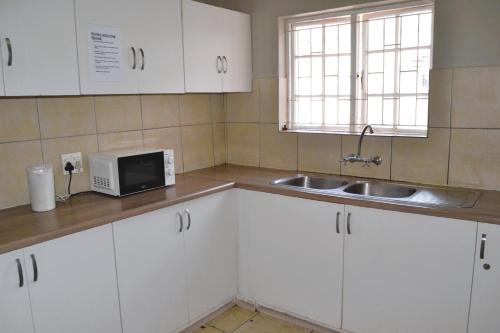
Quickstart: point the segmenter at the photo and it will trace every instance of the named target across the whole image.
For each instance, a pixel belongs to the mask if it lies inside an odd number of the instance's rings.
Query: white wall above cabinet
[[[184,61],[186,92],[247,92],[252,90],[251,31],[250,15],[208,5],[190,0],[183,0]]]
[[[3,79],[5,87],[5,95],[10,96],[37,95],[79,95],[78,67],[75,30],[74,5],[74,0],[47,0],[43,1],[31,0],[2,0],[0,4],[0,40],[2,55]]]
[[[184,93],[184,82],[182,42],[181,3],[177,0],[147,0],[143,1],[127,0],[76,0],[76,20],[81,90],[82,94],[175,93]],[[114,37],[107,40],[114,44],[103,45],[96,34],[97,39],[91,40],[91,32],[109,34]]]

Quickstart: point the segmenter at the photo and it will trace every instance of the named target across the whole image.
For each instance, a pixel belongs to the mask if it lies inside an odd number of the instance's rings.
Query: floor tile
[[[232,307],[208,323],[208,325],[215,327],[225,332],[231,332],[233,331],[242,325],[247,321],[257,315],[257,313],[253,311],[243,308],[236,306]]]
[[[296,333],[308,333],[312,330],[305,328],[299,327],[278,319],[273,318],[269,316],[263,314],[259,314],[252,319],[248,321],[242,326],[235,331],[235,333]]]
[[[202,326],[202,327],[192,333],[221,333],[223,332],[215,328],[208,326]]]

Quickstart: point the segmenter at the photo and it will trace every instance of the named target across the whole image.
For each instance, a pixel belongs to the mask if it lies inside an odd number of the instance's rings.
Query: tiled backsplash
[[[355,152],[358,137],[323,134],[283,133],[278,132],[278,84],[275,78],[255,79],[253,93],[216,94],[99,96],[39,98],[0,98],[0,209],[29,202],[25,172],[26,166],[44,161],[54,165],[57,194],[65,194],[68,179],[61,174],[60,153],[81,151],[84,156],[84,174],[74,175],[73,192],[89,190],[87,155],[92,152],[129,147],[169,147],[175,149],[177,173],[226,163],[244,165],[388,179],[442,185],[448,185],[500,190],[500,67],[475,67],[432,70],[429,113],[429,138],[405,138],[367,137],[363,146],[363,154],[380,154],[384,161],[381,166],[343,165],[340,161],[343,155]]]
[[[224,99],[222,94],[189,94],[185,95],[150,95],[59,97],[41,98],[0,98],[0,209],[23,204],[29,201],[25,170],[28,165],[44,162],[54,165],[56,189],[57,194],[65,194],[67,185],[68,177],[62,175],[60,158],[60,154],[81,151],[84,158],[84,173],[74,175],[72,187],[73,192],[90,190],[87,159],[89,153],[121,148],[142,147],[171,148],[175,149],[176,171],[178,173],[225,163],[226,152],[225,141],[225,130]]]
[[[358,137],[323,134],[278,133],[278,79],[255,79],[253,92],[249,94],[226,94],[227,163],[275,168],[388,179],[440,185],[447,185],[500,190],[500,67],[474,67],[472,68],[440,69],[431,71],[429,117],[429,138],[366,137],[363,147],[363,155],[379,154],[384,160],[382,165],[365,167],[355,164],[343,165],[340,161],[342,156],[356,151]]]

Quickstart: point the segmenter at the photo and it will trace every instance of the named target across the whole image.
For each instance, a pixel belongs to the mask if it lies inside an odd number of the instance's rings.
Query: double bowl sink
[[[480,194],[478,191],[410,185],[368,180],[352,180],[345,178],[337,177],[296,175],[298,176],[278,179],[271,182],[271,185],[282,186],[304,191],[311,191],[328,195],[339,196],[376,201],[428,207],[470,208],[474,206]]]

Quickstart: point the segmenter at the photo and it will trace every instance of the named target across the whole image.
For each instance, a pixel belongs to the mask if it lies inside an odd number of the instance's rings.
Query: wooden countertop
[[[297,174],[298,172],[226,165],[191,172],[176,176],[176,186],[146,192],[122,198],[116,198],[92,192],[87,192],[74,196],[66,203],[58,203],[56,209],[49,212],[33,213],[29,205],[0,210],[0,254],[80,231],[190,200],[235,187],[245,189],[350,205],[452,218],[496,224],[500,224],[500,191],[480,191],[481,195],[474,208],[428,208],[386,203],[307,192],[269,185],[272,180]]]

